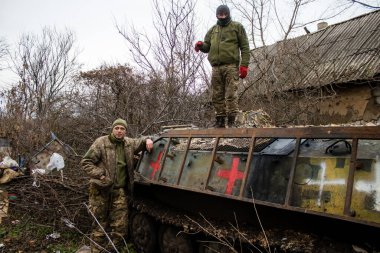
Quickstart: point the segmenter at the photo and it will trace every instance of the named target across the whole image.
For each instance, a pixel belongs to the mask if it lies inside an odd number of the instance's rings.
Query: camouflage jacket
[[[203,53],[208,53],[208,60],[212,66],[216,66],[230,64],[234,64],[248,67],[250,58],[249,44],[247,35],[243,25],[238,22],[232,21],[226,26],[215,25],[208,31],[205,37],[203,44],[200,49]]]
[[[99,180],[103,174],[106,178],[103,182],[107,182],[107,187],[113,184],[115,180],[116,172],[116,145],[111,142],[108,135],[107,136],[103,136],[96,139],[81,161],[81,166],[89,176],[91,178],[90,183],[93,183]],[[128,170],[128,180],[129,178],[128,190],[132,191],[133,187],[134,171],[134,155],[141,151],[144,151],[146,146],[146,139],[149,137],[143,137],[138,139],[134,139],[126,137],[124,139],[124,146],[126,162]]]

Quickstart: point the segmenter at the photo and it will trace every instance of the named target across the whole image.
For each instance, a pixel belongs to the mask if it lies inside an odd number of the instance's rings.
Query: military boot
[[[213,128],[225,128],[225,117],[223,116],[217,116],[216,119],[215,124],[214,122]]]
[[[228,128],[236,128],[237,126],[235,122],[235,118],[237,118],[233,115],[229,115],[227,118],[227,124]]]

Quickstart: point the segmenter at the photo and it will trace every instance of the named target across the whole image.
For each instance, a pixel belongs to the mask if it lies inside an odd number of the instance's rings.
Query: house
[[[241,101],[252,101],[247,104],[255,109],[263,109],[279,124],[322,124],[356,122],[369,122],[380,123],[380,11],[375,11],[343,22],[328,26],[326,22],[318,31],[278,42],[272,45],[258,48],[251,51],[251,59],[250,68],[253,73],[239,90]]]

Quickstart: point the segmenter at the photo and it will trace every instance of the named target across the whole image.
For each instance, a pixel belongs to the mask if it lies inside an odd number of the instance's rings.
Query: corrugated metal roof
[[[251,68],[254,74],[252,78],[258,93],[263,93],[276,90],[301,89],[308,87],[319,87],[335,83],[341,83],[352,82],[356,80],[366,80],[380,77],[380,11],[375,11],[338,24],[331,25],[324,29],[319,31],[301,36],[296,38],[278,42],[272,45],[252,50]]]

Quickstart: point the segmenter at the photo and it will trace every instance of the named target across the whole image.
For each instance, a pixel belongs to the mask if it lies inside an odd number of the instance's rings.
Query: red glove
[[[199,52],[200,48],[202,47],[203,43],[202,41],[198,41],[197,43],[196,41],[195,47],[195,51],[198,52]]]
[[[239,77],[243,79],[244,78],[247,76],[248,72],[248,67],[244,66],[240,66],[239,73]]]

